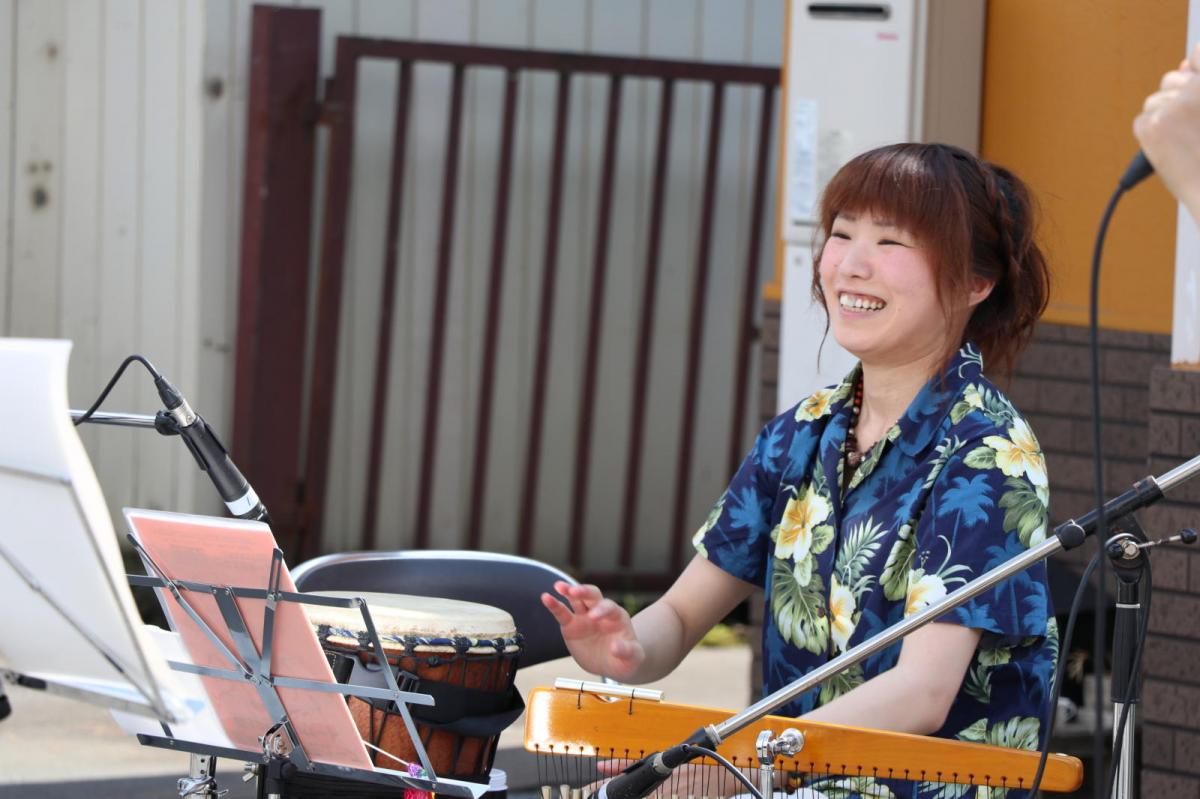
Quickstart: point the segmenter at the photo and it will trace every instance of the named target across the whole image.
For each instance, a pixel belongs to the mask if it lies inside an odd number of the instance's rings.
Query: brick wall
[[[1155,549],[1151,558],[1154,586],[1151,624],[1145,653],[1142,797],[1200,797],[1200,552],[1176,546]],[[1149,385],[1149,425],[1148,448],[1151,473],[1159,474],[1200,453],[1200,373],[1160,367],[1154,370]],[[1142,513],[1141,520],[1149,535],[1156,538],[1173,534],[1185,526],[1200,530],[1200,480],[1193,480],[1168,494],[1168,499]]]
[[[1043,323],[1036,330],[1035,339],[1018,364],[1007,392],[1016,406],[1026,415],[1045,452],[1051,487],[1051,518],[1053,525],[1095,508],[1091,421],[1090,362],[1087,328]],[[1112,497],[1148,474],[1149,395],[1152,370],[1169,364],[1170,336],[1101,329],[1101,417],[1103,421],[1106,493]],[[1095,550],[1090,544],[1055,558],[1055,562],[1071,565],[1081,570]]]

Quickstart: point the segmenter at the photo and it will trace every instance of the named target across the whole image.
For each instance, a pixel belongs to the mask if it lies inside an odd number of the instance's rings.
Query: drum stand
[[[246,762],[268,797],[285,797],[285,783],[292,778],[308,775],[399,789],[412,788],[465,799],[477,799],[488,788],[484,785],[436,777],[407,705],[432,705],[434,701],[430,695],[400,690],[390,668],[366,602],[358,598],[345,599],[279,591],[284,558],[278,549],[274,550],[267,588],[228,587],[169,578],[137,541],[130,537],[134,547],[154,576],[128,575],[131,585],[165,589],[233,668],[223,669],[169,660],[170,668],[203,676],[252,683],[269,716],[277,721],[260,737],[261,751],[249,751],[180,740],[164,725],[165,736],[138,734],[140,744],[192,753],[191,771],[178,785],[181,797],[220,797],[213,773],[218,756]],[[423,770],[421,777],[389,769],[369,771],[311,761],[276,690],[281,687],[391,700],[401,715]],[[271,664],[275,610],[281,602],[352,608],[359,608],[376,658],[384,660],[385,689],[279,676],[272,673]],[[186,592],[198,592],[214,597],[236,653],[226,646],[186,599]],[[260,657],[236,602],[237,598],[265,600],[262,653]]]

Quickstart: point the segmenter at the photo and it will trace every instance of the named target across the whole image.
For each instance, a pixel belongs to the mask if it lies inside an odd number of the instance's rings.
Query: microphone
[[[696,751],[690,743],[684,743],[646,757],[630,766],[621,773],[604,784],[588,799],[640,799],[648,795],[669,778],[673,770],[678,766],[703,754]]]
[[[3,682],[0,680],[0,720],[7,718],[12,712],[11,704],[5,692]]]
[[[1140,148],[1127,167],[1119,182],[1122,191],[1128,191],[1155,172],[1154,169]]]
[[[270,524],[269,514],[252,487],[232,462],[225,448],[203,418],[196,414],[179,391],[161,375],[155,379],[155,385],[166,408],[166,413],[160,411],[160,415],[169,417],[170,425],[176,429],[201,469],[208,474],[230,513],[239,518],[257,520]]]

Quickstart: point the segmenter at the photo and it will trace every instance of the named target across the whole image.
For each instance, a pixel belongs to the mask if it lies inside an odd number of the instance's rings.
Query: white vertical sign
[[[1200,366],[1200,297],[1200,230],[1185,208],[1181,204],[1178,210],[1171,362],[1173,366]],[[1188,53],[1200,40],[1200,0],[1189,0],[1189,19],[1187,41]]]

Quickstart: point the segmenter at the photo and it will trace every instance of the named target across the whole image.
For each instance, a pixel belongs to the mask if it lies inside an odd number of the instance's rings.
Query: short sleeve
[[[725,491],[693,538],[693,544],[699,554],[729,574],[747,582],[758,585],[764,585],[770,544],[771,515],[779,484],[778,460],[782,452],[783,429],[787,424],[786,417],[779,417],[763,429]]]
[[[928,500],[915,526],[915,550],[910,568],[905,615],[918,611],[1042,541],[1046,538],[1048,495],[1045,464],[1039,445],[1024,420],[1017,416],[1008,424],[962,442],[950,437],[944,447],[945,463],[934,479]],[[1052,613],[1044,562],[995,585],[938,620],[984,630],[984,648],[1013,645],[1023,638],[1046,635],[1048,619]]]

